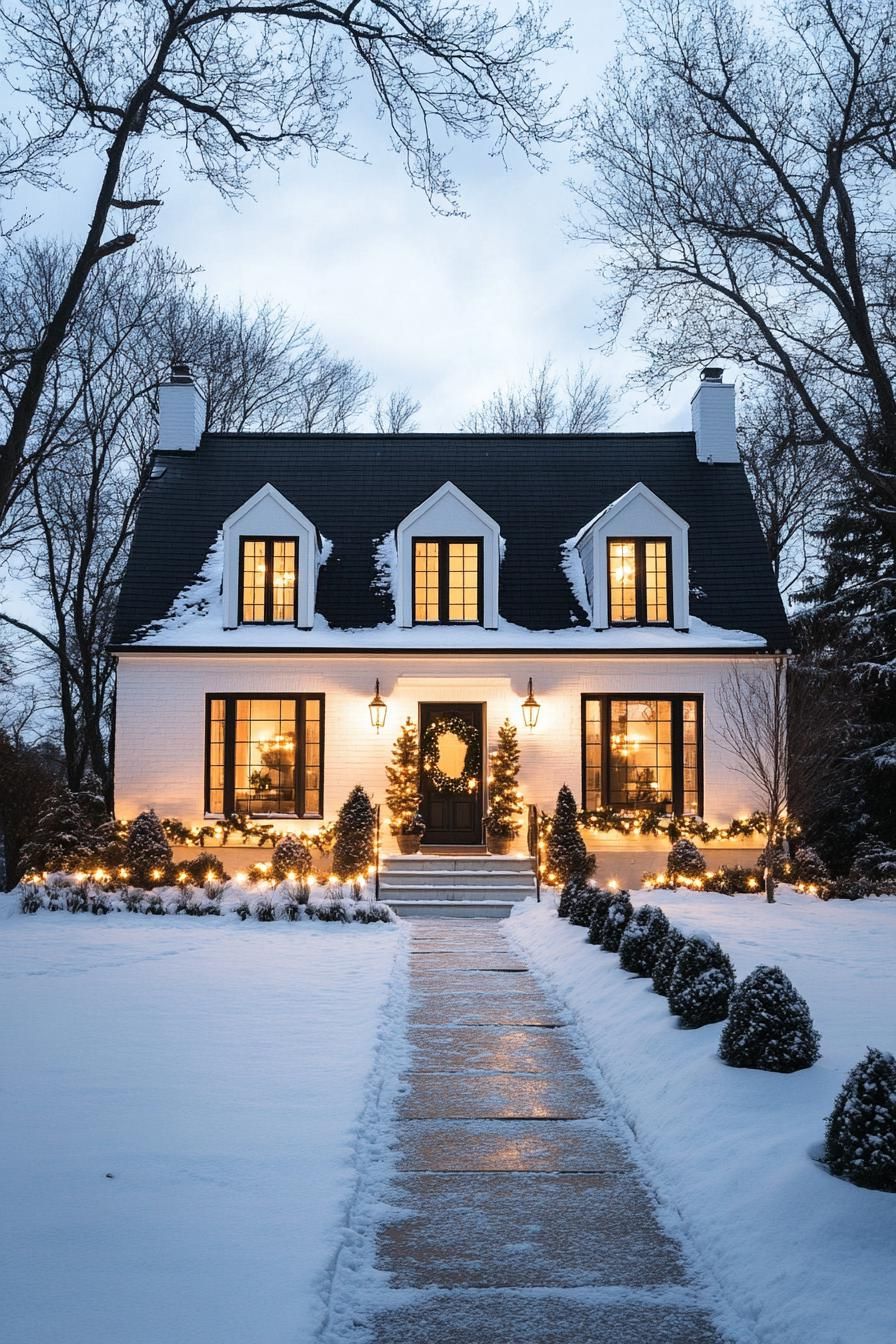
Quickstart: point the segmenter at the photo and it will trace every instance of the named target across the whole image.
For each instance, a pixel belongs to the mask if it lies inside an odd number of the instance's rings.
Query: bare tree
[[[581,363],[573,373],[562,377],[554,371],[552,358],[548,357],[538,366],[530,367],[526,381],[498,390],[464,419],[459,428],[476,433],[534,434],[558,432],[569,433],[592,433],[606,426],[612,401],[610,392],[601,381]]]
[[[893,0],[786,0],[761,12],[732,0],[629,0],[627,38],[602,93],[585,115],[583,154],[595,172],[594,185],[582,189],[582,234],[611,248],[605,274],[615,294],[607,325],[615,331],[630,306],[639,317],[638,345],[648,356],[647,384],[657,388],[713,357],[729,358],[764,371],[791,386],[810,421],[862,482],[891,553],[896,547],[896,251],[892,217],[896,176],[896,74]],[[889,446],[883,463],[865,449],[875,431]]]
[[[407,388],[391,393],[388,398],[378,399],[373,414],[374,428],[379,433],[398,433],[411,432],[416,429],[416,418],[421,408],[421,403],[413,397]]]
[[[131,248],[160,205],[153,153],[155,141],[170,140],[180,149],[187,177],[204,177],[228,197],[245,191],[252,168],[259,162],[271,164],[301,150],[353,152],[341,125],[357,76],[364,75],[412,182],[445,208],[456,208],[456,186],[446,165],[446,144],[453,137],[476,139],[491,135],[498,154],[512,143],[536,159],[542,145],[560,135],[553,98],[537,72],[549,53],[565,41],[564,30],[549,27],[543,0],[528,0],[507,20],[469,0],[352,0],[336,5],[313,0],[151,0],[136,7],[131,0],[10,0],[0,11],[6,44],[5,73],[32,111],[31,145],[48,139],[55,153],[89,145],[103,168],[90,220],[47,320],[21,364],[0,459],[0,518],[4,514],[27,448],[51,366],[62,349],[90,275],[109,258]]]

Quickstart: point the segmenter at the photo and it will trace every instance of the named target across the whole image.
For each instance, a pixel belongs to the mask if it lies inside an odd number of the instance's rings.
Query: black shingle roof
[[[691,613],[714,625],[758,633],[776,650],[788,646],[787,624],[744,473],[740,464],[702,464],[697,460],[693,433],[583,435],[520,436],[456,434],[372,435],[206,434],[196,453],[158,454],[164,473],[150,483],[141,506],[112,641],[124,645],[145,625],[165,616],[173,599],[197,575],[223,521],[268,481],[293,503],[333,542],[333,553],[319,575],[317,609],[336,628],[368,627],[392,619],[391,602],[373,591],[375,542],[449,479],[497,521],[507,544],[500,575],[500,613],[507,620],[532,629],[560,629],[582,620],[560,564],[560,545],[639,480],[689,522],[691,585],[706,594],[691,599]]]

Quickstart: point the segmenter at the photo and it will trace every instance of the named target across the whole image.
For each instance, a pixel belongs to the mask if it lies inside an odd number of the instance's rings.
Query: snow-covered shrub
[[[860,1186],[896,1193],[896,1060],[892,1054],[869,1047],[866,1057],[851,1070],[835,1102],[833,1110],[827,1121],[825,1144],[825,1160],[832,1172]]]
[[[554,814],[551,820],[546,856],[548,880],[555,885],[564,885],[573,874],[586,868],[587,860],[586,846],[579,830],[577,807],[574,795],[565,783],[559,791]]]
[[[815,849],[809,846],[802,846],[796,850],[791,863],[791,870],[786,879],[794,884],[799,883],[808,886],[814,886],[820,889],[827,887],[833,879],[830,871]]]
[[[144,906],[145,913],[156,916],[161,916],[167,914],[167,906],[165,900],[160,891],[155,890],[146,895]]]
[[[252,917],[252,909],[247,899],[243,898],[234,908],[234,912],[241,921],[245,921]]]
[[[223,884],[228,877],[221,859],[216,854],[202,852],[200,855],[178,865],[178,872],[186,872],[192,885],[212,888],[216,884]]]
[[[588,878],[584,870],[578,870],[571,875],[563,885],[558,903],[557,914],[559,918],[568,918],[576,901],[589,887]]]
[[[637,910],[626,925],[619,948],[620,964],[623,969],[640,976],[652,976],[658,955],[668,934],[670,926],[665,914],[658,906],[644,905]]]
[[[700,851],[692,841],[686,838],[681,838],[673,844],[668,855],[666,868],[667,874],[670,878],[677,876],[693,879],[703,878],[706,871],[706,863]]]
[[[22,850],[21,859],[26,871],[74,871],[87,865],[114,840],[115,830],[102,797],[88,788],[76,793],[63,786],[48,799],[41,811],[31,837]]]
[[[100,887],[90,884],[86,892],[88,908],[93,915],[105,915],[110,913],[113,908],[109,895]]]
[[[819,896],[825,900],[843,900],[856,901],[877,894],[879,886],[864,878],[855,876],[851,873],[847,876],[835,878],[824,888],[819,891]]]
[[[121,894],[121,901],[127,911],[131,913],[141,913],[143,910],[143,901],[144,893],[137,889],[128,886]]]
[[[654,967],[652,980],[654,992],[667,997],[677,957],[685,942],[685,938],[682,932],[674,926],[670,926],[669,931],[659,951]]]
[[[318,920],[322,922],[330,922],[347,923],[351,922],[351,916],[345,902],[341,900],[331,900],[333,901],[309,902],[307,912],[309,918]]]
[[[609,907],[604,924],[602,938],[602,946],[605,951],[612,952],[618,952],[625,929],[634,912],[628,893],[622,892],[615,896]]]
[[[854,879],[863,879],[874,885],[876,890],[896,891],[896,850],[884,840],[874,837],[870,837],[858,844],[850,874]]]
[[[288,880],[293,882],[308,878],[312,868],[312,855],[308,848],[297,835],[285,835],[280,838],[274,847],[271,860],[271,868],[274,879],[278,882]]]
[[[720,1038],[719,1054],[723,1061],[734,1067],[789,1073],[811,1066],[819,1058],[819,1036],[813,1025],[809,1007],[780,967],[760,965],[735,988],[730,997],[727,1019]]]
[[[29,883],[22,888],[19,905],[21,912],[25,914],[34,914],[43,907],[43,889],[36,884]]]
[[[277,914],[275,903],[270,897],[259,897],[256,901],[254,914],[257,920],[261,922],[272,922],[276,920]]]
[[[86,891],[80,886],[70,887],[66,895],[65,902],[65,909],[71,913],[82,913],[87,911],[88,907],[88,901]]]
[[[46,905],[48,910],[53,911],[58,911],[65,908],[66,896],[69,889],[68,884],[62,884],[56,881],[47,883],[45,888],[46,894]]]
[[[569,922],[571,926],[587,928],[590,924],[594,908],[599,895],[599,889],[586,882],[572,903],[569,918]]]
[[[368,904],[360,904],[354,912],[354,921],[363,924],[368,924],[397,922],[394,914],[386,904],[379,902],[372,902]]]
[[[304,904],[294,894],[287,894],[281,902],[279,909],[280,916],[285,920],[289,922],[297,922],[302,919],[304,911]]]
[[[363,880],[374,861],[375,853],[375,833],[376,817],[372,802],[362,786],[356,784],[338,813],[332,865],[334,874],[344,881],[358,883]]]
[[[686,1027],[697,1027],[723,1020],[727,1015],[730,995],[737,981],[730,960],[715,940],[706,934],[696,934],[688,938],[678,954],[670,983],[668,996],[670,1012],[679,1016]]]
[[[155,810],[141,812],[129,825],[126,843],[126,862],[134,884],[146,887],[152,887],[165,880],[171,863],[172,851]]]
[[[615,899],[617,893],[603,890],[599,890],[593,906],[591,920],[589,924],[588,943],[599,947],[602,942],[605,923],[611,904]]]
[[[738,865],[722,865],[710,875],[706,875],[704,879],[704,888],[709,891],[732,895],[739,893],[746,893],[758,890],[761,884],[754,870]]]

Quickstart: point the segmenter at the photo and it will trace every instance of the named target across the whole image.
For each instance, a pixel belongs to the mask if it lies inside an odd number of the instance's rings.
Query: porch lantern
[[[524,724],[528,729],[532,730],[536,727],[540,710],[540,704],[534,696],[532,678],[530,677],[528,681],[528,694],[526,699],[522,703],[521,707]]]
[[[369,709],[371,725],[375,728],[378,735],[386,720],[387,706],[380,694],[380,684],[378,678],[375,684],[375,694],[373,698],[369,703]]]

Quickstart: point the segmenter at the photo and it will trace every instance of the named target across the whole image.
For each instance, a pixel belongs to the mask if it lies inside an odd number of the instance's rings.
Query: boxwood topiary
[[[810,1067],[819,1057],[819,1036],[813,1025],[808,1005],[780,967],[760,965],[731,993],[727,1020],[720,1039],[719,1056],[731,1066],[787,1073]]]
[[[825,1145],[825,1159],[831,1171],[862,1187],[896,1193],[896,1060],[892,1054],[869,1047],[866,1057],[851,1070],[835,1102],[833,1110],[827,1121]]]
[[[609,907],[603,929],[602,944],[604,950],[610,952],[618,952],[623,933],[633,913],[633,907],[627,892],[622,892],[615,897]]]
[[[589,927],[595,905],[600,893],[598,888],[586,883],[579,895],[575,898],[572,904],[569,917],[569,924],[579,927]]]
[[[682,932],[674,926],[670,926],[669,931],[661,947],[656,959],[653,972],[653,989],[657,993],[667,997],[676,960],[679,952],[684,945],[685,938]]]
[[[713,938],[705,934],[696,934],[688,938],[678,954],[669,987],[669,1010],[680,1017],[684,1026],[693,1028],[723,1020],[727,1015],[730,995],[737,981],[730,960]]]
[[[611,905],[616,898],[616,893],[602,890],[597,893],[597,898],[594,904],[588,934],[588,943],[599,946],[602,942],[604,928],[606,919]]]
[[[585,870],[578,870],[570,876],[563,886],[558,903],[557,914],[559,918],[569,918],[574,905],[578,899],[590,887]]]
[[[653,974],[656,961],[670,929],[669,921],[662,909],[651,905],[644,905],[637,910],[627,924],[620,945],[620,964],[623,969],[640,976],[649,976]]]
[[[692,841],[686,838],[681,838],[673,844],[668,855],[666,869],[669,876],[679,875],[690,878],[702,878],[706,871],[706,863],[700,851]]]

